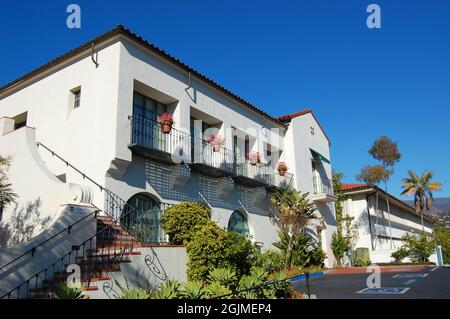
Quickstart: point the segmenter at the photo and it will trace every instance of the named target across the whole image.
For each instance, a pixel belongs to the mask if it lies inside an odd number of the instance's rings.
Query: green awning
[[[324,156],[318,152],[310,148],[310,150],[312,154],[315,159],[320,160],[326,163],[331,164],[329,159],[328,159]]]

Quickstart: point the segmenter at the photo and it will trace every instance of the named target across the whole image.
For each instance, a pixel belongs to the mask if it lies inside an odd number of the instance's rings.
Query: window
[[[77,88],[72,90],[73,98],[73,108],[78,108],[80,106],[81,100],[81,88]]]
[[[143,241],[149,243],[157,243],[161,234],[160,229],[160,214],[159,205],[149,196],[145,194],[136,194],[129,199],[124,207],[120,218],[122,223],[134,236]]]
[[[156,121],[158,115],[160,115],[166,112],[167,106],[153,99],[136,92],[134,92],[133,105],[133,116],[141,117],[150,120]]]
[[[14,130],[16,130],[27,125],[27,116],[28,112],[25,112],[13,117],[14,123]]]
[[[228,228],[229,230],[239,234],[247,238],[249,238],[249,229],[246,218],[245,217],[240,211],[234,211],[230,217],[228,224]]]

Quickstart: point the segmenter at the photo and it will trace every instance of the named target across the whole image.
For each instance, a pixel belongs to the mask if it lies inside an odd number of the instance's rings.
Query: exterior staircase
[[[140,255],[141,242],[137,240],[119,224],[115,222],[111,216],[97,216],[97,236],[95,248],[87,250],[75,258],[76,264],[80,266],[81,276],[81,290],[83,290],[85,295],[89,295],[89,291],[97,291],[101,282],[111,280],[110,272],[121,272],[120,264],[131,263],[131,255]],[[69,273],[59,271],[53,273],[52,278],[43,280],[42,287],[29,289],[29,298],[55,298],[55,289],[59,283],[67,281]],[[69,265],[65,264],[63,270]]]

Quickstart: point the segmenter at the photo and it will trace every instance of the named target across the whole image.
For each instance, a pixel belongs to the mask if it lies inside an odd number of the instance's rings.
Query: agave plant
[[[73,287],[69,287],[65,282],[59,283],[55,290],[55,294],[58,299],[88,299],[89,297],[90,296],[83,295],[83,291],[81,289]]]
[[[218,281],[221,285],[226,286],[234,286],[236,283],[236,273],[230,269],[228,268],[217,268],[210,271],[208,278],[211,282]]]
[[[159,290],[155,292],[155,298],[158,299],[176,299],[180,297],[181,293],[180,289],[181,285],[178,281],[173,279],[169,279],[163,284],[161,286]]]
[[[145,289],[132,289],[128,290],[125,290],[122,295],[121,298],[122,299],[150,299],[151,295],[150,291],[149,291]]]
[[[210,297],[211,298],[222,298],[226,299],[231,298],[232,291],[226,286],[222,285],[219,281],[214,281],[207,286],[206,285],[205,291],[206,295]]]
[[[185,283],[183,286],[183,290],[182,295],[184,298],[191,299],[199,299],[203,298],[205,294],[205,290],[204,285],[202,282],[198,281],[190,281],[192,282]]]

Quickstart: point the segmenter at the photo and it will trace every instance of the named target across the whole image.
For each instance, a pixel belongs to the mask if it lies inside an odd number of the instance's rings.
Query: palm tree
[[[421,214],[422,231],[424,232],[423,212],[423,208],[426,207],[428,211],[431,208],[433,199],[433,195],[432,191],[437,191],[441,190],[442,184],[439,182],[432,182],[433,173],[429,171],[424,171],[420,178],[414,171],[409,170],[408,173],[409,177],[401,179],[404,183],[401,187],[405,189],[400,193],[403,195],[414,196],[414,203],[416,208],[416,212]]]
[[[291,261],[294,246],[293,241],[297,235],[304,235],[304,231],[310,220],[317,218],[315,212],[317,208],[314,203],[313,203],[308,199],[309,193],[302,194],[293,188],[289,187],[284,190],[279,189],[274,192],[271,197],[272,205],[277,208],[279,215],[278,223],[282,232],[280,234],[286,233],[289,236],[285,264],[285,270],[286,270]]]

